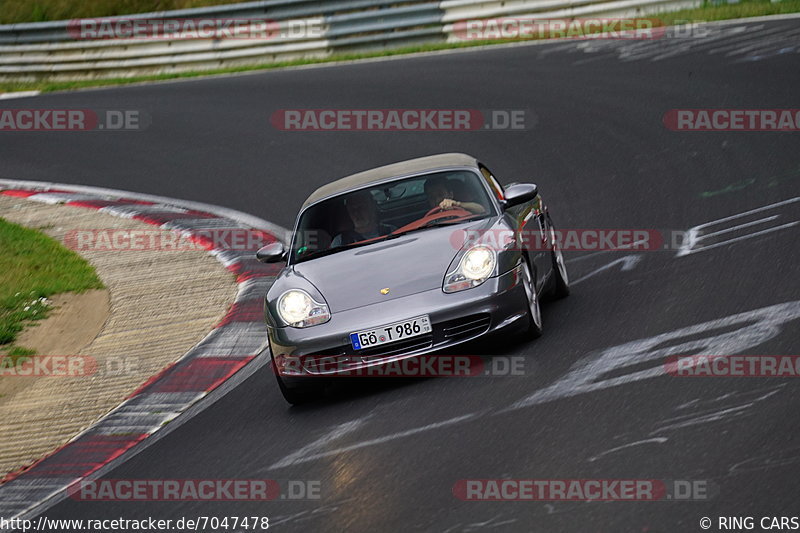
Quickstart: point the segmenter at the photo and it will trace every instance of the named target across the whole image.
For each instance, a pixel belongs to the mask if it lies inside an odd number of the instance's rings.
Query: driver
[[[353,225],[353,229],[346,230],[335,236],[331,243],[331,248],[388,235],[397,228],[390,225],[380,223],[377,203],[369,191],[364,190],[353,193],[345,198],[345,207]]]
[[[486,212],[486,208],[479,203],[455,200],[452,186],[447,178],[443,176],[438,176],[427,179],[424,186],[424,190],[431,208],[439,208],[443,210],[447,210],[459,208],[466,210],[474,214],[481,214]]]

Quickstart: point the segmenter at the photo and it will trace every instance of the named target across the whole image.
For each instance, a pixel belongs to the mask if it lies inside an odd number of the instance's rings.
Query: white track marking
[[[767,217],[750,222],[736,225],[725,229],[710,233],[705,234],[704,233],[702,237],[703,239],[724,234],[741,229],[748,227],[750,227],[767,222],[777,219],[781,215],[773,215],[768,217]]]
[[[468,414],[321,452],[316,452],[326,445],[361,426],[361,419],[341,425],[328,435],[271,466],[268,470],[285,467],[392,441],[398,439],[480,418],[488,414],[496,415],[586,393],[665,375],[665,361],[668,356],[704,353],[735,354],[773,338],[781,332],[781,326],[800,317],[800,301],[792,301],[729,316],[605,349],[598,354],[591,354],[574,365],[571,371],[555,383],[530,395],[499,411],[487,411]],[[635,367],[649,360],[655,363],[652,368],[602,380],[603,375],[628,367]],[[708,337],[679,342],[681,338],[694,336],[705,332],[712,332]],[[713,335],[714,330],[733,327],[740,328]],[[674,343],[665,347],[658,347],[667,343]]]
[[[571,371],[555,383],[528,396],[500,410],[489,410],[472,413],[317,453],[321,448],[355,429],[347,424],[358,424],[360,419],[340,425],[350,430],[335,434],[337,430],[301,450],[308,453],[297,452],[266,469],[272,470],[389,442],[395,440],[481,418],[489,415],[494,416],[560,399],[665,375],[664,362],[669,355],[687,355],[701,353],[735,354],[764,342],[778,335],[783,324],[800,318],[800,300],[775,305],[729,316],[616,346],[589,355],[574,365]],[[655,361],[653,368],[603,380],[602,376],[626,367],[639,365],[648,361]],[[680,343],[680,338],[739,325],[738,329]],[[661,348],[657,347],[668,342],[678,342],[670,346]]]
[[[720,246],[727,245],[740,241],[763,235],[798,225],[800,222],[795,221],[783,225],[763,230],[746,235],[734,238],[721,242],[703,246],[699,248],[680,254],[679,256],[691,254],[716,248]]]
[[[41,91],[36,90],[32,91],[18,91],[14,92],[0,93],[0,100],[5,100],[12,99],[33,97],[39,95]]]
[[[794,198],[771,204],[726,217],[695,226],[696,228],[700,229],[723,222],[725,222],[737,219],[747,215],[765,211],[774,208],[800,201],[800,197],[794,197]]]
[[[772,215],[756,220],[721,228],[705,233],[705,229],[714,227],[728,222],[732,222],[754,214],[777,209],[800,201],[800,197],[797,197],[757,208],[695,226],[687,230],[687,237],[676,253],[676,257],[680,257],[726,245],[797,226],[800,222],[796,220],[750,233],[741,235],[717,242],[705,244],[701,241],[718,236],[771,222],[781,222],[786,213]]]
[[[773,338],[779,334],[783,325],[800,317],[800,301],[791,301],[710,321],[612,347],[587,356],[573,366],[569,373],[553,384],[518,401],[502,411],[511,411],[581,394],[615,387],[620,385],[666,375],[665,362],[667,357],[672,355],[719,354],[736,354]],[[635,368],[646,362],[653,362],[652,368],[606,378],[602,377],[612,372],[616,374],[622,369],[631,367]],[[708,337],[680,342],[682,338],[693,336],[707,332]],[[714,330],[735,327],[739,328],[715,334]]]
[[[615,260],[603,266],[598,268],[586,275],[569,283],[573,286],[602,272],[612,268],[618,265],[621,265],[621,271],[629,271],[634,269],[641,259],[641,255],[628,255]]]
[[[360,428],[369,417],[370,416],[346,422],[335,427],[328,433],[315,441],[307,445],[270,466],[269,469],[276,469],[290,466],[294,464],[304,462],[305,457],[315,457],[324,455],[324,450],[334,441]]]
[[[626,245],[621,245],[613,250],[605,250],[593,252],[574,258],[565,261],[566,263],[570,263],[579,261],[583,260],[600,255],[609,253],[616,252],[633,248],[641,244],[647,245],[649,242],[649,238],[647,238],[638,240]]]

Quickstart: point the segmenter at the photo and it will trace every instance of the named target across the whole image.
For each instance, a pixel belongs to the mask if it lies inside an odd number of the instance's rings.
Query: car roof
[[[301,208],[304,208],[323,199],[366,186],[373,183],[377,183],[391,178],[440,170],[453,167],[471,167],[478,168],[479,164],[475,158],[469,155],[461,153],[446,153],[418,158],[399,162],[364,171],[344,177],[320,187],[307,198]]]

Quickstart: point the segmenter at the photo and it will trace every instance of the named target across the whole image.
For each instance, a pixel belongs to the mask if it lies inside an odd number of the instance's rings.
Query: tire
[[[274,373],[280,390],[285,400],[292,405],[301,405],[317,399],[319,392],[317,389],[311,386],[307,386],[295,388],[288,388],[285,384],[279,373],[275,369]],[[275,368],[273,361],[273,369]]]
[[[537,293],[531,272],[530,267],[526,261],[523,261],[522,266],[523,270],[522,277],[523,286],[525,290],[528,313],[528,320],[529,322],[526,334],[530,338],[537,338],[541,336],[543,331],[542,326],[542,319],[539,301],[539,297]]]
[[[553,245],[551,252],[554,279],[553,298],[558,299],[567,297],[570,294],[569,279],[565,263],[562,252],[556,241],[554,227],[548,215],[548,222],[550,223],[551,241]]]

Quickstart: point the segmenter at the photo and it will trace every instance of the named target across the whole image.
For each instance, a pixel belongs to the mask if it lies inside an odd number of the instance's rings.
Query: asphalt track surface
[[[62,502],[45,513],[48,518],[118,518],[268,515],[275,531],[701,531],[699,519],[731,516],[800,516],[800,453],[797,379],[762,378],[678,378],[663,374],[665,355],[696,353],[798,355],[798,227],[749,234],[797,220],[797,203],[787,203],[754,218],[779,217],[730,234],[750,237],[679,257],[675,251],[568,254],[573,295],[543,307],[545,336],[533,342],[501,337],[461,350],[470,353],[526,357],[524,376],[413,380],[362,385],[301,408],[286,405],[265,367],[206,409],[107,475],[108,479],[220,479],[259,478],[320,481],[321,499],[266,502]],[[5,107],[119,107],[147,110],[153,122],[145,132],[3,133],[0,142],[0,175],[12,178],[90,184],[221,204],[290,226],[302,200],[319,185],[351,172],[402,159],[446,151],[464,151],[485,160],[501,181],[536,181],[561,228],[644,228],[680,230],[800,196],[800,138],[798,133],[674,132],[663,127],[662,115],[671,108],[798,108],[800,19],[730,25],[711,37],[650,43],[608,42],[509,47],[346,65],[44,96],[7,102]],[[525,108],[535,113],[535,125],[526,131],[430,132],[279,132],[268,118],[281,108]],[[451,492],[457,480],[477,478],[707,480],[712,497],[699,501],[619,502],[464,502]],[[728,317],[734,318],[677,333],[670,332]],[[656,337],[646,347],[623,344]]]

